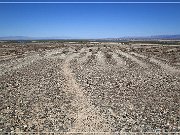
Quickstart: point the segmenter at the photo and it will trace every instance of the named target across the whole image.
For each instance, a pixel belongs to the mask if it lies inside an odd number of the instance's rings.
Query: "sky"
[[[4,4],[0,3],[0,37],[11,36],[18,36],[41,37],[49,37],[72,38],[115,38],[127,36],[140,36],[163,35],[180,34],[180,4],[126,4],[71,4],[16,4]],[[47,0],[38,0],[41,1],[49,1]],[[158,0],[161,1],[169,1],[167,0]],[[21,0],[13,0],[16,1],[23,1]],[[1,3],[4,0],[0,0]],[[12,3],[12,0],[8,1]],[[82,1],[84,0],[77,0]]]

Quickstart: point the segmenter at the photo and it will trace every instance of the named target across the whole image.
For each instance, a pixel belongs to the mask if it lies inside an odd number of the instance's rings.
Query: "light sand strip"
[[[75,57],[77,57],[77,54],[70,54],[66,59],[63,66],[63,69],[65,77],[67,80],[67,85],[69,89],[69,91],[75,94],[75,101],[73,105],[78,109],[78,112],[76,120],[70,132],[75,132],[73,133],[80,132],[109,132],[110,135],[110,128],[108,124],[106,124],[105,120],[101,115],[101,114],[96,107],[95,109],[88,101],[88,99],[83,93],[83,91],[79,84],[77,83],[71,70],[69,64],[71,60]]]
[[[174,67],[167,65],[169,64],[164,63],[161,61],[154,58],[150,58],[150,62],[152,62],[158,65],[162,68],[168,72],[172,73],[176,73],[174,74],[179,73],[180,73],[180,70],[174,68]]]
[[[124,56],[129,59],[130,59],[138,64],[142,67],[147,68],[148,67],[145,63],[131,55],[127,53],[120,51],[118,51],[119,54]]]

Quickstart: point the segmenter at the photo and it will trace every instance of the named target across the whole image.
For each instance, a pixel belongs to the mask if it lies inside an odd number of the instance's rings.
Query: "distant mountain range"
[[[5,37],[0,37],[0,40],[27,40],[32,39],[30,37],[22,36],[7,36]]]
[[[113,38],[106,38],[94,39],[97,40],[102,40],[100,39],[107,40],[180,40],[180,34],[178,35],[162,35],[146,36],[141,36],[137,37],[129,36],[125,37]],[[35,37],[19,36],[8,36],[4,37],[0,37],[0,40],[54,40],[58,39],[56,40],[61,39],[81,39],[79,38],[63,37]],[[91,39],[92,41],[92,38]]]
[[[180,35],[159,35],[155,36],[151,36],[150,38],[159,39],[180,39]]]
[[[156,35],[152,36],[136,36],[138,37],[134,36],[123,37],[117,38],[105,38],[108,40],[180,40],[180,35]]]

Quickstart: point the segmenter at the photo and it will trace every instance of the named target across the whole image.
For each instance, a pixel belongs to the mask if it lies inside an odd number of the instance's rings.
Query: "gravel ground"
[[[9,133],[36,134],[55,133],[59,134],[63,133],[74,134],[107,134],[140,133],[155,134],[155,132],[161,134],[168,132],[178,134],[180,131],[180,67],[177,66],[180,61],[179,46],[167,46],[163,47],[159,46],[151,47],[147,46],[135,47],[137,46],[103,45],[96,46],[80,45],[69,46],[67,45],[60,47],[54,47],[50,49],[46,48],[40,51],[27,51],[19,57],[15,55],[8,54],[8,61],[6,55],[1,57],[0,62],[0,105],[0,131],[2,134]]]

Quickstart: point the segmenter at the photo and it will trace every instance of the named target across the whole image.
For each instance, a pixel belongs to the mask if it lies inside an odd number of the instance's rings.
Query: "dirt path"
[[[123,59],[118,56],[118,54],[113,52],[112,58],[113,57],[117,62],[117,66],[122,66],[122,67],[126,65],[126,63],[127,62],[123,61]]]
[[[106,65],[104,55],[102,51],[98,51],[97,56],[97,60],[100,65],[105,66]]]
[[[110,129],[108,124],[105,124],[105,119],[102,118],[101,114],[98,110],[98,109],[93,107],[88,101],[88,99],[83,93],[83,91],[79,84],[76,81],[69,66],[70,66],[70,61],[75,57],[79,55],[77,54],[70,54],[66,59],[64,62],[63,69],[63,70],[65,77],[67,80],[68,91],[75,94],[75,97],[73,105],[77,108],[78,111],[76,120],[72,128],[69,132],[72,133],[81,133],[98,132],[96,133],[103,132],[107,132],[111,131],[108,129]]]
[[[117,51],[118,54],[119,52],[119,54],[124,56],[129,59],[130,59],[138,64],[142,67],[147,68],[148,67],[145,63],[131,55],[127,53],[121,51]]]
[[[175,73],[179,74],[180,72],[180,70],[176,69],[173,67],[168,65],[168,64],[161,62],[161,61],[154,58],[150,58],[150,62],[152,62],[158,65],[165,70],[170,73],[177,74]]]
[[[148,57],[134,52],[129,53],[131,54],[141,58],[146,59]]]
[[[180,70],[177,69],[171,66],[166,63],[162,62],[162,61],[151,57],[149,60],[149,62],[153,63],[159,66],[167,72],[175,74],[179,74],[180,72]],[[144,59],[144,60],[148,59],[148,57],[143,55],[132,52],[131,54],[135,55],[136,56]]]

